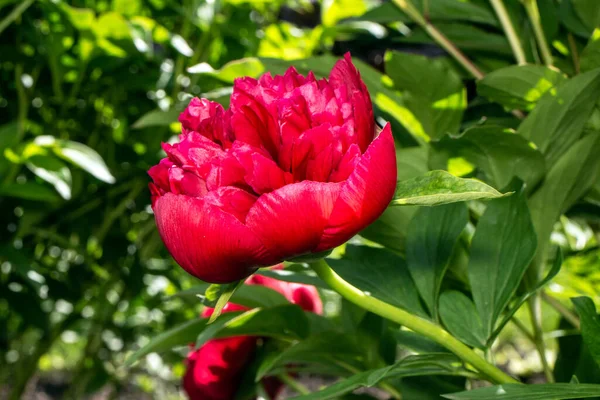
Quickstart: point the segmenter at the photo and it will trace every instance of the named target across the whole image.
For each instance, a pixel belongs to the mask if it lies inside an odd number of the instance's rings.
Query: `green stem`
[[[549,305],[554,308],[557,312],[576,328],[580,331],[580,321],[578,317],[570,310],[566,307],[559,301],[553,297],[544,292],[542,292],[541,296],[544,301]]]
[[[522,0],[530,21],[532,25],[541,54],[545,65],[549,67],[553,65],[553,60],[552,55],[543,30],[541,23],[541,19],[537,3],[537,0]]]
[[[546,356],[546,348],[543,335],[542,320],[541,297],[538,293],[529,299],[529,308],[532,326],[533,328],[533,335],[534,343],[539,354],[544,374],[549,384],[554,382],[554,377]]]
[[[575,39],[572,33],[569,32],[567,35],[569,46],[571,50],[571,53],[574,67],[576,74],[580,74],[580,65],[579,56]]]
[[[388,304],[364,293],[344,280],[332,270],[325,261],[321,259],[310,264],[319,277],[341,296],[367,310],[404,326],[422,335],[431,339],[451,351],[465,362],[471,365],[494,383],[520,383],[502,371],[495,366],[490,364],[468,347],[439,326],[429,321]]]
[[[283,373],[279,375],[278,374],[277,378],[292,389],[299,394],[303,395],[310,394],[310,390],[305,386],[293,378],[289,375],[285,373]]]
[[[18,18],[33,4],[34,0],[25,0],[20,4],[15,7],[0,23],[0,34],[13,22]]]
[[[507,37],[516,60],[519,65],[523,65],[527,63],[525,54],[519,38],[517,34],[507,11],[502,0],[490,0],[491,3]]]
[[[393,0],[393,3],[398,7],[426,31],[431,38],[435,41],[471,74],[477,79],[482,79],[485,74],[457,47],[440,31],[423,16],[414,6],[409,0]]]

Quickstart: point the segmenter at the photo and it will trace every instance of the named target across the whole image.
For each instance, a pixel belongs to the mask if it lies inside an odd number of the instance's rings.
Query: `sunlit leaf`
[[[424,176],[404,181],[398,183],[394,200],[392,201],[392,205],[423,205],[432,206],[456,202],[498,198],[510,195],[511,193],[502,194],[495,189],[480,181],[472,179],[465,179],[454,176],[444,171],[431,171]]]
[[[510,384],[481,388],[463,392],[443,395],[444,398],[455,400],[555,400],[576,399],[596,397],[600,395],[600,385],[586,384],[567,384],[558,383],[554,384],[538,384],[534,385]]]

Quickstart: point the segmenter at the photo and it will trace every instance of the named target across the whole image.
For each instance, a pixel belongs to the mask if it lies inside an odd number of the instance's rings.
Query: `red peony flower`
[[[251,359],[255,349],[258,337],[238,336],[210,340],[197,350],[190,353],[187,360],[187,369],[183,379],[183,387],[191,400],[232,400],[238,388],[244,371]],[[265,286],[280,292],[291,302],[300,306],[306,311],[322,314],[322,302],[315,287],[306,285],[284,282],[263,276],[255,275],[248,279],[246,283]],[[263,383],[271,398],[275,398],[282,387],[281,382],[274,378],[268,378]],[[229,302],[224,308],[223,312],[244,310],[247,308]],[[208,308],[202,312],[202,317],[209,317],[214,309]]]
[[[317,80],[311,72],[305,78],[292,67],[282,76],[263,75],[260,79],[242,78],[235,81],[229,109],[225,110],[218,104],[204,99],[193,99],[180,117],[182,132],[179,143],[162,145],[168,156],[150,170],[152,203],[160,235],[175,260],[189,273],[207,282],[224,283],[246,278],[260,266],[268,266],[296,256],[325,251],[342,244],[375,220],[387,207],[393,196],[396,183],[396,169],[394,143],[389,124],[377,135],[369,94],[348,54],[337,62],[327,79]]]

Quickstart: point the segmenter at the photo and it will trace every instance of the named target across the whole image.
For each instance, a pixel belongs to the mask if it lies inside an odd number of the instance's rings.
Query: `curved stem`
[[[570,323],[578,330],[580,330],[580,321],[576,314],[570,310],[566,307],[559,301],[555,298],[549,295],[545,292],[541,293],[542,298],[546,303],[552,307],[560,314]]]
[[[542,320],[541,297],[538,293],[529,299],[529,308],[532,326],[533,328],[533,335],[534,343],[539,354],[544,374],[548,383],[554,383],[554,377],[546,356],[546,348],[543,333]]]
[[[398,7],[426,31],[429,36],[435,41],[471,74],[477,79],[482,79],[485,74],[453,43],[440,31],[423,16],[414,6],[409,0],[392,0],[394,4]]]
[[[489,0],[504,30],[516,60],[519,65],[523,65],[527,63],[524,51],[518,36],[502,0]]]
[[[310,390],[305,386],[287,374],[286,373],[283,373],[277,376],[281,381],[292,389],[299,394],[303,395],[310,394]]]
[[[553,60],[552,56],[551,51],[548,44],[541,24],[541,19],[538,6],[537,4],[537,0],[523,0],[523,3],[533,28],[540,51],[545,65],[549,67],[553,65]]]
[[[451,351],[465,362],[471,365],[494,383],[519,383],[519,382],[488,362],[477,354],[470,348],[458,340],[442,328],[431,322],[402,310],[366,294],[342,279],[338,274],[333,271],[325,261],[321,259],[310,264],[313,269],[322,280],[343,297],[365,309],[385,318],[407,327],[415,332],[427,337]]]

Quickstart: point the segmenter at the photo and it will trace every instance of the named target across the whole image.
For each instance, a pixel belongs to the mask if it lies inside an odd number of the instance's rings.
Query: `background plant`
[[[378,119],[392,122],[398,146],[399,197],[379,220],[348,245],[335,252],[330,264],[341,277],[377,298],[438,324],[464,343],[525,382],[581,382],[579,386],[523,386],[564,398],[600,394],[582,383],[600,383],[597,315],[598,279],[600,86],[600,7],[595,0],[486,1],[430,0],[289,2],[283,1],[58,1],[0,1],[0,205],[0,321],[2,394],[15,399],[38,388],[65,398],[78,398],[102,390],[117,398],[128,392],[145,391],[155,398],[176,398],[187,343],[194,342],[204,326],[196,321],[201,305],[195,295],[207,289],[175,266],[159,241],[149,206],[146,170],[162,156],[156,150],[178,132],[177,115],[193,95],[227,103],[234,77],[282,72],[290,65],[325,77],[339,54],[351,50],[372,96]],[[362,386],[382,385],[390,394],[416,399],[433,398],[479,386],[481,375],[436,344],[323,290],[328,301],[327,318],[311,318],[280,304],[260,304],[265,295],[239,296],[238,301],[263,306],[264,321],[287,321],[290,336],[265,352],[249,378],[278,373],[283,365],[294,364],[302,372],[349,379],[310,398],[336,398]],[[293,264],[287,276],[268,271],[282,279],[306,281],[328,287],[303,265]],[[437,207],[422,207],[433,201],[416,196],[412,188],[429,184]],[[258,328],[268,337],[285,327],[268,323]],[[139,362],[125,369],[125,359],[140,348]],[[473,390],[454,398],[495,398]],[[432,183],[445,182],[445,195]],[[478,178],[483,184],[456,178]],[[259,329],[247,323],[239,329]]]

